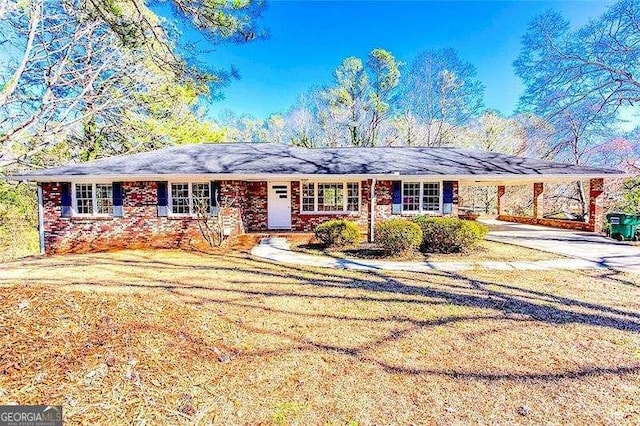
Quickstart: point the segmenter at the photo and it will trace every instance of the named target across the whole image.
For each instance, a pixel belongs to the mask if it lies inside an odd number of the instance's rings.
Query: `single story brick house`
[[[375,223],[393,216],[409,216],[417,214],[458,215],[458,185],[497,185],[499,206],[505,185],[533,184],[534,215],[528,219],[501,215],[500,219],[599,231],[602,220],[603,179],[623,177],[621,171],[557,163],[462,148],[430,147],[323,148],[309,149],[282,144],[240,143],[186,145],[53,168],[22,172],[7,179],[36,182],[38,186],[41,250],[47,253],[94,251],[130,247],[185,247],[197,245],[200,233],[197,223],[203,216],[195,214],[198,206],[218,217],[222,216],[226,236],[246,232],[293,231],[312,231],[316,225],[332,218],[347,218],[356,222],[372,240]],[[565,222],[543,218],[539,207],[543,191],[543,182],[564,182],[590,179],[590,213],[588,222]]]

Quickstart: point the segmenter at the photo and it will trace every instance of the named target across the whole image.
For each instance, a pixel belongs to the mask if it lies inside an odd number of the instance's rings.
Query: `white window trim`
[[[168,216],[175,217],[192,218],[197,216],[193,211],[193,200],[192,187],[194,183],[203,184],[205,183],[209,185],[209,197],[211,197],[211,182],[207,180],[179,180],[175,181],[167,181],[167,212]],[[189,213],[173,213],[172,194],[172,184],[188,184],[188,190]]]
[[[443,215],[443,181],[429,180],[413,180],[410,179],[401,181],[401,215],[413,215],[426,214],[430,215],[439,216]],[[419,210],[404,210],[404,183],[420,183],[419,194]],[[424,210],[424,183],[439,183],[439,208],[437,211],[431,210]]]
[[[103,213],[97,213],[97,196],[96,185],[112,185],[112,192],[113,190],[113,182],[109,181],[98,181],[96,182],[71,182],[72,188],[72,217],[85,218],[108,218],[113,216],[113,214]],[[92,185],[92,213],[78,213],[77,208],[77,199],[76,184],[85,185]],[[113,205],[113,191],[112,193],[112,207]]]
[[[362,207],[361,194],[361,190],[362,186],[360,181],[354,180],[343,181],[327,180],[316,180],[312,181],[300,181],[299,192],[299,207],[301,215],[315,215],[319,214],[336,215],[354,215],[361,214]],[[343,190],[343,209],[330,211],[318,210],[318,184],[342,184]],[[303,210],[303,184],[312,184],[314,188],[314,211],[307,211]],[[347,210],[348,200],[348,193],[347,184],[350,183],[356,183],[358,186],[357,196],[358,194],[358,210],[353,211]]]

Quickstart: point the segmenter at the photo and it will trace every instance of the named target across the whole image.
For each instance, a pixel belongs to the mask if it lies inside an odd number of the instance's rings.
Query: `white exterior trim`
[[[96,186],[97,184],[108,185],[112,185],[112,192],[113,190],[113,181],[96,180],[98,181],[84,182],[72,181],[71,183],[72,213],[71,217],[82,218],[109,218],[113,216],[113,214],[103,213],[97,213],[97,195]],[[91,185],[92,187],[92,209],[93,213],[88,214],[84,213],[78,213],[77,208],[77,203],[76,184]],[[113,193],[112,195],[112,209],[113,207]]]
[[[188,181],[184,180],[173,180],[167,181],[167,217],[184,218],[192,218],[197,216],[193,211],[193,204],[192,183],[198,183],[202,184],[204,183],[208,184],[209,188],[209,196],[211,199],[211,181],[207,180],[199,179],[201,180],[192,180]],[[172,184],[187,184],[188,188],[189,213],[173,213],[172,194],[172,190],[171,188]]]
[[[301,180],[299,183],[300,186],[299,191],[299,213],[302,215],[316,215],[320,214],[335,215],[360,215],[362,211],[362,198],[361,194],[362,184],[360,180],[334,180]],[[329,183],[342,184],[343,192],[343,209],[332,211],[318,210],[318,184],[324,184]],[[303,210],[303,184],[314,184],[314,211],[307,211]],[[356,183],[358,186],[357,195],[358,193],[358,210],[347,210],[348,202],[348,193],[347,184],[349,183]]]
[[[443,215],[443,181],[422,179],[412,179],[406,178],[401,181],[401,215],[418,215],[423,214],[440,216]],[[411,211],[404,210],[404,183],[420,183],[419,196],[419,210]],[[439,208],[437,211],[431,210],[424,210],[424,183],[438,183],[439,187]]]
[[[43,196],[43,192],[42,188],[39,183],[37,186],[38,210],[38,222],[39,240],[39,244],[40,254],[45,254],[45,245],[44,222],[44,213]]]

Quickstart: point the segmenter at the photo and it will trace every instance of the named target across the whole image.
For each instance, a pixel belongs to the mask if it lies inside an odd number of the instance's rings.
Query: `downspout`
[[[375,201],[376,203],[375,192],[376,178],[371,179],[370,198],[370,213],[369,211],[370,217],[370,242],[374,242],[375,215]]]
[[[44,216],[43,197],[43,193],[41,183],[38,183],[37,186],[38,210],[38,226],[39,234],[40,254],[45,254],[44,224]]]

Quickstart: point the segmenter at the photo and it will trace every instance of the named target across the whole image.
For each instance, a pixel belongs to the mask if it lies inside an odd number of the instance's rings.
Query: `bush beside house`
[[[419,225],[408,220],[397,218],[393,218],[382,221],[376,224],[375,231],[376,241],[383,249],[386,255],[395,256],[399,256],[406,255],[421,245],[423,234]]]
[[[452,253],[463,252],[471,248],[486,237],[488,229],[485,225],[476,222],[450,217],[440,217],[418,216],[413,221],[420,226],[423,234],[420,251],[430,253]]]
[[[315,237],[319,240],[327,247],[347,247],[356,245],[360,243],[362,239],[360,227],[355,223],[344,219],[333,219],[320,224],[315,229]]]

